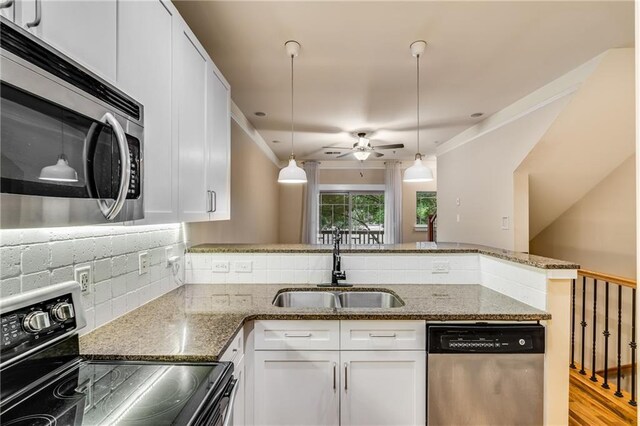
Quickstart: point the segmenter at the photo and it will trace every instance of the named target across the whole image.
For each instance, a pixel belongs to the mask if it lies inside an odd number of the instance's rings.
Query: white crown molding
[[[571,95],[577,91],[586,79],[590,76],[606,53],[606,51],[578,67],[538,89],[455,136],[437,147],[435,155],[439,156],[458,148],[486,134],[494,131],[546,106],[564,97]]]
[[[243,130],[267,157],[279,168],[283,166],[282,162],[278,158],[267,143],[253,126],[235,103],[236,102],[231,101],[231,117]]]

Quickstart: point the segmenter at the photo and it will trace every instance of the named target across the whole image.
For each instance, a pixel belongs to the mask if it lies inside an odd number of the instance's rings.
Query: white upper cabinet
[[[178,218],[178,156],[173,154],[172,89],[172,28],[175,12],[172,6],[160,0],[120,1],[118,7],[118,43],[117,82],[119,87],[144,105],[144,194],[145,216],[143,223],[163,223],[176,222]]]
[[[20,2],[21,19],[16,21],[24,28],[31,24],[29,31],[71,58],[112,83],[116,81],[116,51],[117,29],[117,11],[118,5],[116,0],[101,0],[83,1],[61,0],[16,0]],[[143,21],[137,24],[143,27],[147,24]],[[136,44],[136,39],[129,42]]]
[[[207,171],[208,175],[208,186],[213,206],[209,220],[230,220],[230,214],[230,94],[229,85],[219,72],[213,63],[210,63],[210,69],[207,75],[207,117],[208,161]]]
[[[177,110],[177,143],[179,154],[179,219],[185,222],[208,221],[210,213],[213,209],[213,195],[209,187],[209,178],[207,174],[207,167],[209,163],[209,143],[207,139],[207,88],[208,72],[207,57],[192,33],[184,23],[177,22],[175,34],[174,90],[176,94]]]

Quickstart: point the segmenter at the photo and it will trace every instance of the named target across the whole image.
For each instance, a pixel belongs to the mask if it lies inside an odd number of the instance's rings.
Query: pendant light
[[[417,106],[417,122],[416,126],[417,134],[417,152],[415,156],[415,160],[412,166],[405,170],[403,181],[406,182],[427,182],[433,180],[433,175],[431,169],[422,162],[423,156],[420,152],[420,77],[420,69],[419,65],[420,57],[423,53],[427,45],[425,41],[420,40],[412,43],[410,46],[412,56],[416,57]]]
[[[288,165],[280,170],[278,180],[279,183],[306,183],[307,179],[305,171],[297,165],[294,153],[294,58],[298,56],[300,48],[300,45],[297,41],[291,40],[285,43],[286,51],[291,61],[291,152]]]
[[[68,161],[64,153],[64,115],[61,118],[61,152],[57,159],[56,164],[42,168],[39,176],[39,180],[61,182],[78,182],[78,176],[76,170],[69,166]]]

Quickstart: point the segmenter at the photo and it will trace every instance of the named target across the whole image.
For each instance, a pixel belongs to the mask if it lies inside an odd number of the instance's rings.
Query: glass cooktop
[[[216,397],[210,393],[223,392],[221,384],[229,373],[227,364],[167,364],[132,362],[116,362],[82,361],[70,370],[20,397],[15,398],[7,407],[2,407],[0,422],[3,426],[18,425],[152,425],[189,424],[204,402]]]

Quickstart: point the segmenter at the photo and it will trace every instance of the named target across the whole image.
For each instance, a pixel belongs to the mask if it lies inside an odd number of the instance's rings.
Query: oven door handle
[[[101,120],[111,126],[115,134],[118,145],[120,156],[121,173],[118,192],[115,202],[109,206],[105,200],[98,199],[98,203],[103,214],[107,220],[113,220],[119,214],[123,207],[127,196],[130,183],[130,175],[131,169],[130,154],[126,137],[124,130],[117,120],[110,112],[104,114]]]
[[[232,382],[232,389],[230,392],[229,403],[226,408],[223,418],[224,419],[223,426],[230,426],[232,417],[233,417],[232,413],[234,406],[237,393],[239,387],[238,383],[238,379],[234,379]]]

